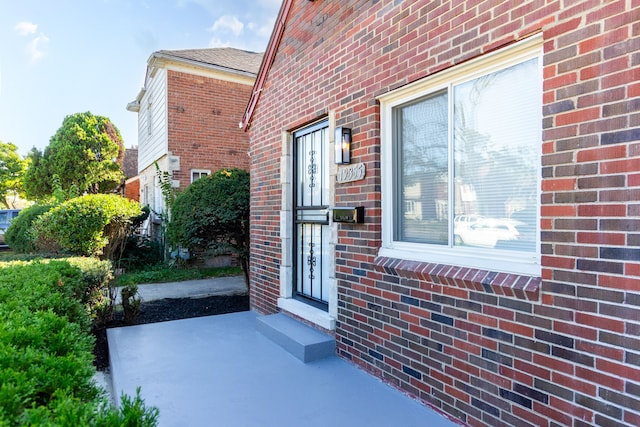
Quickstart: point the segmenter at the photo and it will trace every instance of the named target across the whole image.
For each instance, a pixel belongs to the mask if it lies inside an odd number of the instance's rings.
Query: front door
[[[327,258],[329,238],[329,154],[328,125],[325,121],[294,132],[294,181],[295,185],[293,205],[294,209],[294,239],[293,264],[295,285],[294,290],[294,297],[322,309],[327,310],[329,295],[329,263]]]

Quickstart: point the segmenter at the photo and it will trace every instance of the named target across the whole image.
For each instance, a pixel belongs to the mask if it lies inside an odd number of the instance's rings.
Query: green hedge
[[[33,231],[33,223],[35,219],[52,208],[52,205],[47,205],[35,204],[20,211],[19,215],[11,223],[5,233],[5,241],[15,253],[32,253],[36,251],[35,234]]]
[[[90,194],[68,200],[40,215],[33,222],[33,232],[37,235],[36,246],[43,252],[60,252],[83,256],[101,256],[106,259],[114,259],[129,233],[131,225],[136,218],[143,212],[139,203],[114,194]]]
[[[109,279],[108,262],[86,259],[59,260],[23,262],[19,261],[0,264],[0,385],[0,426],[34,425],[69,426],[114,426],[118,425],[147,426],[156,425],[158,409],[145,407],[138,394],[133,400],[125,397],[119,410],[108,405],[103,391],[94,385],[92,378],[94,374],[93,355],[94,338],[91,334],[91,305],[92,289],[101,289]]]

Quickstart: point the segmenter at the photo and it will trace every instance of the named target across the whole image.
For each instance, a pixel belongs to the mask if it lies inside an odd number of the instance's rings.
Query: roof
[[[126,179],[130,178],[138,175],[138,151],[137,147],[135,148],[129,148],[125,149],[124,157],[122,167]]]
[[[126,110],[134,112],[139,112],[140,106],[140,101],[146,91],[147,83],[146,79],[155,67],[161,66],[168,61],[175,61],[219,71],[225,72],[229,72],[254,79],[258,73],[260,69],[264,54],[228,47],[223,48],[192,49],[176,50],[161,50],[152,53],[147,62],[147,76],[143,87],[138,94],[135,100],[127,104]]]
[[[225,48],[191,49],[179,50],[161,50],[153,54],[156,56],[162,56],[166,58],[170,58],[186,60],[235,70],[255,74],[259,71],[263,56],[263,53],[252,52],[234,48],[227,47]]]

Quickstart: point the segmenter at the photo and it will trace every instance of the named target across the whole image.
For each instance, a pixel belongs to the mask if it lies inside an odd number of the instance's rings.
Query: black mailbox
[[[333,222],[352,223],[364,223],[364,207],[360,206],[361,207],[339,207],[333,208]]]

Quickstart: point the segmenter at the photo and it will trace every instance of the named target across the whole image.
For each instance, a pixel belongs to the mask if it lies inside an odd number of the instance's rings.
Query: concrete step
[[[319,331],[292,318],[282,313],[263,316],[257,318],[257,330],[296,357],[305,363],[331,356],[335,353],[335,338],[332,336]]]

